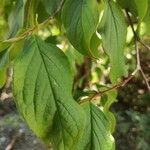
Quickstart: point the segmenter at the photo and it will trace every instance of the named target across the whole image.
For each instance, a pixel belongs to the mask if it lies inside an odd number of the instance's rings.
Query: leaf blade
[[[62,20],[69,40],[74,47],[76,49],[81,53],[85,55],[88,55],[92,57],[97,58],[99,55],[99,53],[97,49],[96,50],[91,47],[91,41],[92,37],[96,31],[99,20],[99,16],[98,5],[96,1],[97,0],[90,1],[92,0],[75,0],[77,1],[71,0],[66,0],[66,1],[63,7],[62,14]]]
[[[73,100],[71,91],[72,85],[72,78],[70,75],[70,73],[68,61],[64,53],[54,46],[45,43],[40,39],[31,37],[29,40],[25,41],[25,45],[19,57],[16,61],[14,65],[14,78],[13,85],[15,100],[19,110],[26,121],[33,131],[41,138],[47,142],[51,141],[54,147],[56,147],[59,149],[67,149],[72,148],[77,139],[81,136],[84,126],[84,122],[81,121],[84,120],[84,113],[78,104]],[[78,113],[82,113],[82,116],[78,117]],[[60,122],[60,125],[56,124],[56,122]],[[68,131],[71,134],[68,137]]]
[[[127,27],[125,22],[124,17],[121,11],[121,10],[115,2],[111,1],[107,1],[106,0],[104,13],[99,27],[99,32],[101,35],[104,48],[110,59],[111,67],[110,77],[112,82],[117,82],[117,79],[123,75],[125,74],[125,67],[124,52],[124,48],[126,40],[127,31]]]
[[[104,113],[96,106],[90,102],[87,102],[82,105],[86,113],[87,119],[85,131],[81,140],[77,148],[76,148],[77,150],[79,146],[79,149],[94,150],[114,150],[115,145],[114,144],[114,140],[110,132],[110,126],[108,121]]]

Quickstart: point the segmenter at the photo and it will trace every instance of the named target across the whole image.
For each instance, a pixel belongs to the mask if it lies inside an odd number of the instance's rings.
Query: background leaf
[[[80,148],[79,149],[89,150],[113,150],[115,149],[114,140],[110,132],[110,126],[109,122],[106,117],[104,113],[97,107],[93,104],[89,102],[87,102],[82,105],[86,113],[87,118],[86,127],[83,136],[78,145],[78,146],[76,149]]]

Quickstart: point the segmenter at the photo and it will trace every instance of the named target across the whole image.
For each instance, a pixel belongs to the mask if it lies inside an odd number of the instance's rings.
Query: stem
[[[46,26],[48,25],[49,21],[53,19],[58,12],[59,12],[63,5],[64,1],[65,0],[62,0],[60,4],[54,13],[50,16],[43,22],[38,25],[39,26],[35,26],[31,28],[30,28],[25,32],[19,36],[17,37],[16,37],[3,41],[5,43],[11,43],[19,41],[29,36],[38,31],[42,29]]]
[[[147,78],[146,77],[146,76],[141,66],[140,59],[140,54],[138,46],[138,42],[139,42],[145,47],[148,49],[150,48],[147,46],[142,42],[141,41],[138,37],[134,29],[134,27],[130,16],[127,10],[126,11],[127,17],[129,21],[132,31],[134,35],[134,40],[136,53],[137,61],[137,70],[139,70],[145,82],[149,92],[150,92],[150,85]]]
[[[133,23],[130,16],[128,12],[128,10],[125,10],[129,23],[131,27],[132,31],[134,35],[134,40],[136,37],[136,41],[137,41],[144,47],[148,50],[150,50],[150,47],[141,41],[141,40],[137,35],[134,29]]]
[[[93,95],[90,99],[93,99],[99,96],[101,96],[108,92],[118,88],[123,87],[135,76],[132,75],[131,74],[128,78],[121,82],[103,91],[100,91]]]

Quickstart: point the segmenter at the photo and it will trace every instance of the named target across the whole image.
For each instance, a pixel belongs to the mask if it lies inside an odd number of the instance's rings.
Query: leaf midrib
[[[66,128],[66,130],[69,134],[70,136],[73,140],[73,144],[74,144],[74,140],[71,133],[69,133],[66,127],[64,127],[60,116],[62,116],[59,114],[61,114],[59,110],[59,107],[55,99],[56,99],[55,94],[55,93],[51,84],[51,81],[48,75],[49,84],[51,88],[53,95],[52,93],[55,103],[56,107],[57,105],[57,110],[59,115],[58,116],[61,123],[61,129],[62,127],[61,133],[62,131],[62,135],[64,138],[62,139],[66,138],[63,136],[65,135],[64,132],[63,127]],[[48,74],[48,72],[44,59],[42,54],[44,53],[41,51],[41,50],[37,40],[34,38],[35,41],[40,54],[45,68],[46,73]],[[70,115],[72,119],[75,123],[78,131],[79,131],[78,128],[78,124],[77,126],[76,122],[72,116],[73,115]],[[68,110],[66,108],[65,106],[65,108],[68,113],[69,114],[70,114]],[[61,141],[63,141],[64,149],[65,147],[64,140]],[[59,102],[61,105],[63,104]],[[78,134],[77,135],[78,137]]]

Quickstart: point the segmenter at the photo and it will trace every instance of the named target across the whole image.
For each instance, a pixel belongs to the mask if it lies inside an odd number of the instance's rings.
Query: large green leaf
[[[99,19],[99,14],[97,1],[95,0],[66,0],[66,2],[64,4],[62,12],[62,20],[69,40],[76,50],[77,49],[80,53],[84,54],[97,58],[99,55],[99,53],[96,47],[93,48],[93,43],[91,47],[91,41],[96,31]]]
[[[87,117],[87,119],[85,131],[82,138],[78,144],[76,150],[114,150],[115,148],[114,140],[111,134],[110,130],[110,126],[109,122],[106,117],[104,113],[100,109],[90,102],[87,102],[83,104],[83,107],[86,113]]]
[[[38,136],[48,142],[49,142],[49,137],[54,149],[61,150],[71,150],[79,139],[81,138],[85,123],[84,117],[85,119],[84,113],[81,107],[73,100],[72,95],[72,79],[71,75],[70,68],[67,58],[63,52],[55,46],[44,42],[40,39],[36,37],[32,37],[25,41],[23,50],[16,60],[14,64],[13,89],[16,104],[20,112],[30,127],[36,134]]]
[[[121,10],[115,2],[106,0],[105,5],[104,13],[99,27],[99,33],[101,34],[102,38],[103,45],[106,52],[109,55],[111,64],[111,68],[110,77],[112,82],[116,82],[118,78],[124,75],[125,70],[124,51],[125,42],[126,42],[127,29],[123,14],[121,11]]]

